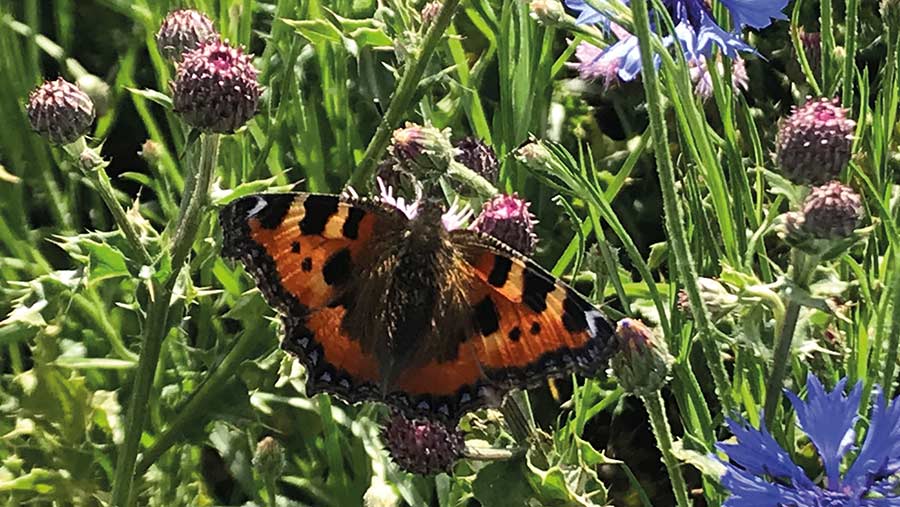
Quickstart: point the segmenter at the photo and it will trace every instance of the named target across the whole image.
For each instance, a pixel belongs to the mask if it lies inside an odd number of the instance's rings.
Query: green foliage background
[[[381,157],[366,151],[401,76],[422,55],[421,3],[398,1],[206,0],[171,3],[164,0],[0,0],[0,314],[0,500],[7,505],[103,505],[110,501],[128,405],[157,280],[177,276],[158,367],[152,379],[133,501],[141,505],[261,505],[273,499],[252,460],[257,441],[270,434],[285,448],[288,465],[276,485],[278,505],[589,505],[674,505],[671,489],[641,403],[625,396],[613,377],[559,382],[562,408],[546,388],[531,393],[531,411],[539,430],[527,451],[517,443],[497,411],[484,411],[463,420],[462,427],[473,449],[515,449],[509,460],[462,460],[451,476],[417,477],[401,472],[388,459],[378,432],[386,408],[304,397],[303,370],[278,349],[278,324],[242,269],[219,258],[221,236],[213,208],[252,191],[297,189],[338,193],[351,179],[359,189],[371,185],[357,168]],[[501,158],[501,189],[527,198],[540,221],[538,261],[595,297],[612,317],[637,316],[658,328],[676,359],[663,400],[676,438],[675,449],[697,504],[718,505],[724,500],[709,453],[724,433],[723,417],[737,410],[758,425],[776,336],[792,300],[799,310],[789,362],[788,387],[811,371],[826,379],[893,386],[900,324],[897,212],[897,34],[885,30],[876,2],[791,2],[791,19],[749,36],[764,58],[748,56],[749,92],[736,94],[728,80],[714,74],[715,96],[704,102],[691,91],[686,63],[674,59],[663,63],[661,84],[677,185],[660,186],[641,81],[612,87],[579,80],[569,65],[578,42],[605,42],[567,19],[539,24],[521,0],[465,0],[411,97],[399,107],[400,119],[452,129],[454,136],[475,135],[492,145]],[[187,267],[172,272],[171,243],[187,176],[199,162],[199,150],[169,105],[172,68],[157,52],[153,36],[167,11],[188,5],[209,14],[225,37],[253,53],[265,91],[261,112],[239,133],[222,138],[210,204],[201,218]],[[858,120],[854,160],[841,178],[862,193],[872,227],[852,248],[817,265],[805,287],[792,286],[790,250],[775,234],[778,214],[798,206],[804,191],[776,175],[770,155],[778,120],[807,95],[840,96]],[[73,81],[91,74],[109,85],[107,99],[89,139],[101,149],[120,202],[153,260],[147,264],[133,253],[97,192],[97,181],[29,129],[23,106],[31,89],[59,74]],[[684,215],[684,235],[694,272],[679,271],[663,215],[663,194],[671,191]],[[530,138],[550,141],[551,171],[533,171],[512,154]],[[822,64],[804,69],[795,50],[801,28],[824,31]],[[795,441],[791,412],[782,409],[771,428],[800,461],[812,459],[809,443]],[[677,309],[677,292],[687,287],[704,297],[701,319]],[[858,12],[858,30],[847,30],[846,11]]]

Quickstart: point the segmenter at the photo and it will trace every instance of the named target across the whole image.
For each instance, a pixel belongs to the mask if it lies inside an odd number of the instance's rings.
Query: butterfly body
[[[350,401],[382,400],[412,414],[454,421],[466,411],[497,402],[509,389],[533,386],[547,377],[575,372],[589,374],[601,366],[614,347],[611,324],[593,305],[530,260],[494,239],[469,230],[446,230],[441,222],[439,205],[425,201],[412,217],[379,201],[349,200],[334,195],[300,194],[257,194],[233,201],[220,212],[224,256],[241,259],[269,303],[280,312],[284,326],[283,348],[299,357],[308,369],[308,394],[325,390]]]

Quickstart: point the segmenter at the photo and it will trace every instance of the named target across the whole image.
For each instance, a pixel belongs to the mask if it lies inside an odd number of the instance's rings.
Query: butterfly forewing
[[[223,229],[223,256],[242,260],[268,302],[280,312],[285,327],[282,348],[298,356],[308,369],[308,394],[323,391],[335,393],[351,401],[379,398],[378,367],[373,356],[362,351],[360,345],[342,330],[341,324],[346,310],[335,304],[358,268],[355,264],[363,256],[368,241],[379,229],[402,226],[397,223],[401,218],[389,210],[367,203],[347,203],[337,196],[299,193],[261,194],[241,198],[228,204],[220,213],[220,223]]]

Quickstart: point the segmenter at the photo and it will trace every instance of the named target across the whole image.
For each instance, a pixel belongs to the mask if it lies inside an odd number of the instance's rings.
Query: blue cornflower
[[[793,393],[786,392],[797,415],[798,423],[817,450],[825,471],[822,483],[818,484],[791,460],[790,456],[774,439],[762,422],[758,430],[745,421],[728,420],[728,424],[738,443],[718,443],[717,448],[728,456],[721,482],[731,495],[722,507],[900,507],[896,474],[900,469],[900,396],[888,403],[880,389],[876,388],[876,401],[871,413],[865,439],[858,450],[855,445],[856,439],[854,428],[857,421],[863,386],[859,383],[845,395],[846,378],[842,380],[828,393],[819,380],[811,374],[807,377],[807,400],[802,400]],[[846,468],[841,475],[841,464]],[[847,457],[855,453],[855,459]]]
[[[666,37],[663,42],[668,46],[676,39],[680,42],[688,60],[698,60],[712,55],[714,47],[718,46],[724,54],[730,57],[736,57],[739,52],[755,52],[754,48],[746,43],[738,33],[740,29],[747,26],[758,29],[768,26],[773,20],[787,19],[783,12],[789,0],[720,0],[730,13],[736,29],[734,32],[727,31],[717,24],[710,10],[709,0],[662,0],[676,25],[674,37]],[[640,70],[633,65],[640,62],[637,44],[629,39],[623,39],[610,47],[600,58],[609,59],[619,59],[623,62],[618,78],[627,81],[633,79]],[[584,0],[565,0],[566,6],[579,13],[576,24],[599,24],[605,27],[611,25],[607,16],[593,8]]]

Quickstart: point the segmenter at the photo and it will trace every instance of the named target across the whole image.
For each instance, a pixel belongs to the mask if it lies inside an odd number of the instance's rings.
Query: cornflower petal
[[[732,465],[726,465],[726,471],[719,481],[730,493],[730,497],[724,502],[723,507],[774,507],[784,505],[806,505],[798,492],[788,487],[767,482],[761,478],[746,472]]]
[[[727,8],[730,13],[736,27],[748,26],[758,29],[764,28],[770,25],[773,20],[784,20],[789,19],[783,12],[787,5],[789,0],[721,0],[722,4]]]
[[[829,489],[836,491],[840,488],[839,468],[842,458],[853,445],[855,434],[853,427],[858,417],[857,412],[860,405],[862,390],[861,382],[856,385],[846,397],[843,392],[847,379],[842,379],[829,394],[821,383],[811,372],[807,379],[807,400],[803,401],[791,391],[785,391],[796,411],[799,425],[808,436],[819,452],[825,468]]]
[[[732,462],[738,465],[748,472],[758,476],[766,475],[781,479],[787,479],[798,486],[813,488],[813,484],[800,467],[796,465],[788,454],[775,440],[762,422],[759,429],[754,428],[745,420],[738,421],[727,419],[728,426],[732,433],[737,439],[738,443],[717,443],[717,448],[726,454]]]
[[[893,484],[886,483],[883,479],[888,478],[900,470],[900,396],[887,404],[882,390],[878,389],[865,440],[853,464],[845,474],[844,483],[847,487],[866,488],[877,485],[881,489],[889,490],[893,489]]]

